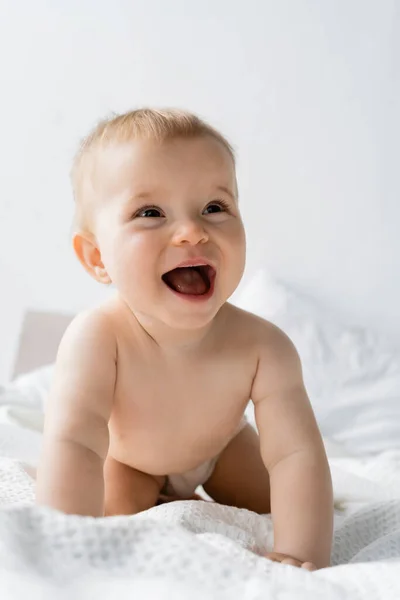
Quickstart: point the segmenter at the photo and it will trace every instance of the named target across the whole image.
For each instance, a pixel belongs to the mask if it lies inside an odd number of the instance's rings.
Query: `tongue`
[[[181,268],[178,268],[171,271],[165,276],[165,278],[169,286],[176,291],[183,294],[202,295],[208,291],[208,286],[201,274],[196,268],[190,267],[185,267]]]

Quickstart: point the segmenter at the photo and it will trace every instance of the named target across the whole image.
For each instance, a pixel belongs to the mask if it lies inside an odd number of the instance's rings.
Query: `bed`
[[[301,355],[306,383],[325,441],[333,476],[336,505],[332,567],[311,573],[267,561],[261,555],[273,544],[271,518],[208,502],[185,501],[159,506],[135,516],[96,519],[66,515],[34,505],[35,472],[41,446],[44,411],[58,343],[73,315],[32,311],[26,313],[15,363],[14,380],[0,389],[0,598],[69,598],[109,598],[111,593],[121,598],[236,598],[254,600],[270,598],[381,599],[400,599],[400,352],[371,332],[343,324],[331,314],[264,271],[260,271],[251,279],[235,303],[275,322],[291,336]],[[248,416],[252,421],[253,415],[249,405]]]

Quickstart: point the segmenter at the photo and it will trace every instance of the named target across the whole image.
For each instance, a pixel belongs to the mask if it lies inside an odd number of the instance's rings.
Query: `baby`
[[[200,119],[183,111],[142,109],[101,122],[85,140],[74,162],[72,177],[76,207],[73,249],[86,271],[101,284],[113,284],[117,293],[104,303],[75,317],[60,344],[45,422],[44,441],[37,479],[37,502],[67,513],[97,516],[131,514],[154,507],[161,495],[190,499],[199,484],[217,502],[273,515],[274,547],[269,559],[311,570],[329,565],[332,536],[333,506],[331,478],[321,437],[304,387],[299,357],[289,338],[274,325],[227,302],[242,278],[245,261],[245,234],[240,214],[233,150],[223,136]],[[253,402],[259,437],[243,416],[250,398]]]

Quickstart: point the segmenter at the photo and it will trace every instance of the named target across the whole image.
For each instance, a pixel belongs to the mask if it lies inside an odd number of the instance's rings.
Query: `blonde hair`
[[[75,211],[73,228],[75,231],[89,229],[89,223],[84,201],[83,184],[87,175],[88,165],[88,159],[92,159],[95,153],[115,144],[123,144],[134,139],[147,139],[162,142],[178,138],[189,139],[198,137],[209,136],[221,143],[235,163],[235,157],[233,148],[222,134],[192,113],[175,109],[161,109],[143,108],[118,115],[100,121],[97,125],[82,141],[74,158],[71,171],[71,179],[75,203]]]

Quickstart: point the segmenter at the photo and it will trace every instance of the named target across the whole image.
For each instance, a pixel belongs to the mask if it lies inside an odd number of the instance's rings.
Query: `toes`
[[[310,562],[306,562],[301,565],[302,568],[307,570],[309,571],[313,571],[317,570],[316,566],[312,563]]]
[[[297,567],[301,566],[301,563],[298,561],[294,559],[290,558],[286,558],[281,561],[283,565],[284,564],[289,565]]]

